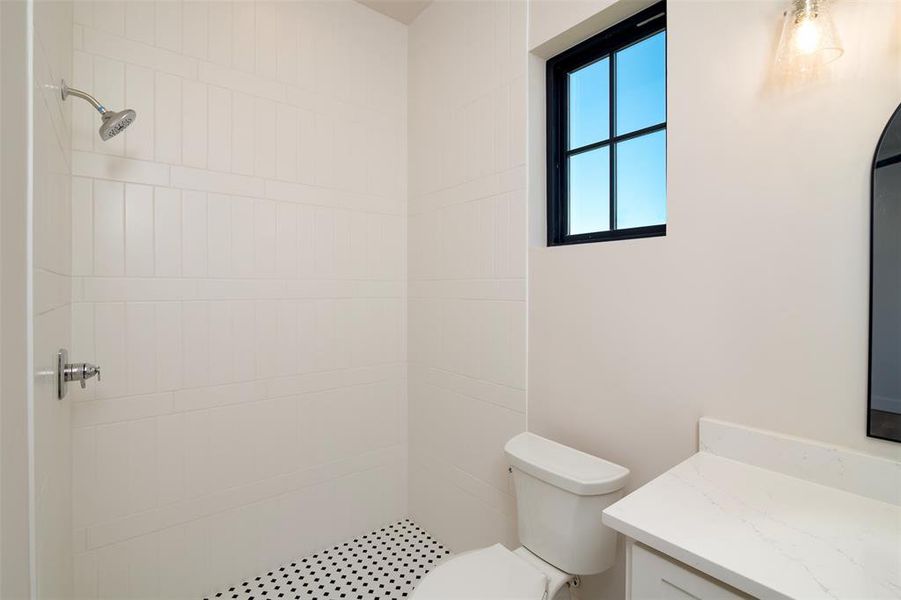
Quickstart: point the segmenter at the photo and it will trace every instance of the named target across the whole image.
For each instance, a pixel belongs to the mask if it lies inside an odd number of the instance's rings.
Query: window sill
[[[563,238],[554,240],[548,239],[548,247],[601,242],[614,241],[666,236],[666,224],[608,231],[565,236]]]

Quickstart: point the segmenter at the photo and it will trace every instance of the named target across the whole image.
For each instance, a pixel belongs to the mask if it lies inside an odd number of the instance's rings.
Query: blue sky
[[[666,223],[666,132],[661,131],[618,143],[616,150],[617,188],[617,229]],[[666,118],[665,31],[619,51],[616,56],[616,134],[622,135],[663,122]],[[610,175],[609,170],[609,148],[605,147],[571,156],[569,167],[569,234],[609,230]],[[606,57],[569,74],[569,149],[607,140],[610,136],[609,107],[609,80],[610,58]]]

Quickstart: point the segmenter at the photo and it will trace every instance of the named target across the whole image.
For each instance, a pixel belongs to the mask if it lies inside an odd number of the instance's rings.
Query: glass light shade
[[[792,0],[791,7],[785,12],[783,28],[777,53],[777,64],[788,73],[811,74],[824,65],[838,59],[844,52],[829,11],[828,0]]]

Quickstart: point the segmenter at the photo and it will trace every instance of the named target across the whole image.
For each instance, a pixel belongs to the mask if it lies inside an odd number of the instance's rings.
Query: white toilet
[[[413,600],[492,600],[496,599],[551,600],[558,591],[577,576],[601,573],[614,565],[617,533],[601,524],[602,510],[620,498],[629,473],[628,469],[530,433],[522,433],[511,439],[504,448],[511,466],[516,493],[519,538],[522,545],[513,552],[499,544],[455,556],[440,564],[422,580],[412,595]]]

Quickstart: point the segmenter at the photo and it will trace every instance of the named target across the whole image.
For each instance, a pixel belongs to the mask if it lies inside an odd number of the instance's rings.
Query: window
[[[547,61],[548,245],[557,245],[666,235],[666,26],[665,3],[659,3]]]

